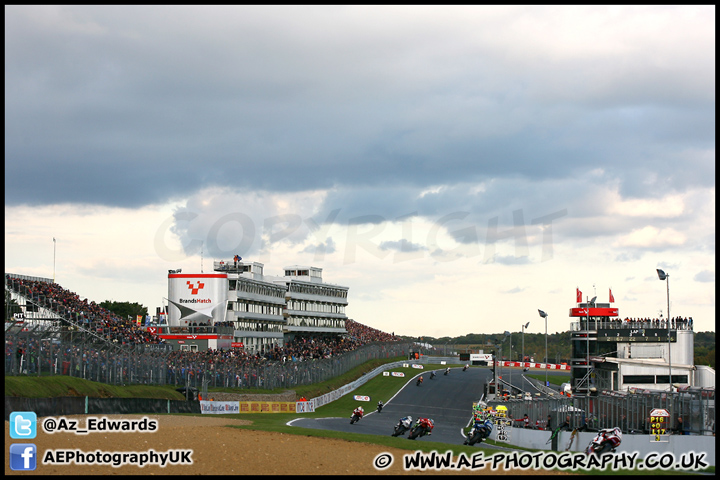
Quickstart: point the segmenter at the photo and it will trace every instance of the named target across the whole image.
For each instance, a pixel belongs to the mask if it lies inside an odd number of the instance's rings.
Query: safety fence
[[[33,376],[66,375],[114,385],[137,384],[170,385],[181,387],[193,387],[205,390],[209,387],[259,388],[270,390],[319,383],[336,377],[369,360],[390,358],[408,355],[410,344],[390,342],[378,342],[365,345],[357,349],[327,358],[298,361],[275,361],[253,358],[242,358],[229,351],[212,355],[206,352],[165,352],[152,349],[129,351],[100,347],[96,344],[84,343],[69,343],[52,338],[45,338],[42,333],[27,331],[5,331],[5,375],[29,375]]]
[[[556,428],[567,421],[569,425],[568,429],[583,428],[592,431],[605,428],[620,427],[624,433],[650,434],[651,429],[650,412],[655,409],[665,409],[669,414],[669,429],[676,433],[681,433],[677,428],[681,422],[683,434],[714,435],[715,429],[715,389],[698,389],[684,392],[632,392],[602,391],[595,396],[585,397],[568,397],[495,400],[487,402],[492,406],[505,405],[515,427],[525,426],[524,415],[528,415],[530,428],[547,428],[549,422],[550,429]]]
[[[134,398],[109,398],[75,397],[31,398],[23,397],[11,397],[5,396],[5,420],[8,421],[11,412],[34,412],[38,417],[88,414],[92,415],[105,414],[132,414],[155,413],[201,413],[200,404],[196,402],[160,399]]]

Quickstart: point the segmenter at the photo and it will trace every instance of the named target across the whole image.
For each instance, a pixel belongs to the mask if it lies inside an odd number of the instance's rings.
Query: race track
[[[412,378],[391,400],[386,401],[382,412],[370,411],[370,407],[366,408],[366,413],[363,419],[351,426],[349,411],[347,418],[296,419],[288,423],[293,426],[347,432],[380,435],[391,435],[395,425],[401,417],[412,415],[413,419],[424,417],[433,418],[435,425],[432,435],[409,441],[431,441],[452,444],[462,444],[465,438],[462,433],[462,429],[467,427],[472,415],[472,404],[482,397],[484,383],[491,379],[492,371],[486,368],[471,368],[464,372],[459,368],[451,368],[449,375],[443,375],[443,370],[436,370],[437,374],[433,380],[429,380],[429,370],[423,373],[424,383],[418,387]]]

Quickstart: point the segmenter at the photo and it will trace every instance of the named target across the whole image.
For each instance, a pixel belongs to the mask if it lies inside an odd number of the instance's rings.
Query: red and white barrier
[[[499,361],[496,363],[500,366],[530,368],[545,370],[546,368],[546,363],[528,362],[519,362],[503,361]],[[547,369],[551,370],[570,371],[570,365],[555,364],[547,364]]]

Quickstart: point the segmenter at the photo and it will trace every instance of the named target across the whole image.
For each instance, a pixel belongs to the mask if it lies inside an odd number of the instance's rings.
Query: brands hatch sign
[[[183,274],[173,273],[168,275],[168,325],[173,326],[187,326],[193,323],[201,325],[223,322],[225,314],[227,300],[228,284],[227,274]]]

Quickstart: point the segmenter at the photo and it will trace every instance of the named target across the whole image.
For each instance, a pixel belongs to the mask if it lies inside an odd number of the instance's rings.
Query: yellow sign
[[[664,409],[654,409],[649,413],[651,441],[658,442],[664,441],[661,437],[669,435],[668,428],[669,420],[670,416],[668,411]]]
[[[296,409],[296,402],[257,401],[241,401],[239,404],[239,413],[295,413]]]

